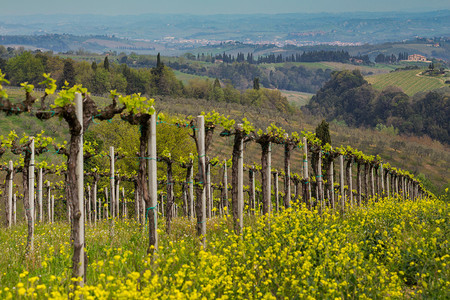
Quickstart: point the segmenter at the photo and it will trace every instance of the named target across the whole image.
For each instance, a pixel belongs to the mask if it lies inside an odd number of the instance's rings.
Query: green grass
[[[184,73],[177,70],[173,70],[175,75],[177,78],[177,79],[182,81],[184,85],[190,83],[188,82],[194,79],[207,80],[207,79],[213,81],[214,81],[214,78],[209,77],[190,74]]]
[[[281,93],[286,97],[289,102],[290,103],[296,107],[301,107],[307,105],[314,94],[301,92],[289,91],[285,90],[281,90]]]
[[[424,71],[422,70],[408,70],[406,71],[401,71],[378,75],[371,76],[367,76],[366,80],[373,85],[376,89],[382,90],[388,86],[396,86],[400,88],[407,94],[411,96],[418,92],[422,92],[437,89],[446,85],[438,78],[434,77],[423,76],[419,75]]]

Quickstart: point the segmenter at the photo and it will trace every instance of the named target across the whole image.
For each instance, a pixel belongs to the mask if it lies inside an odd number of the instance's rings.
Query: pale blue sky
[[[109,15],[159,13],[168,14],[172,13],[203,14],[232,14],[239,13],[243,14],[262,13],[306,13],[329,12],[345,12],[364,11],[369,12],[392,11],[427,11],[445,9],[450,9],[450,0],[444,0],[318,0],[156,0],[40,0],[0,0],[0,15],[54,14],[64,13],[71,14],[104,14]]]

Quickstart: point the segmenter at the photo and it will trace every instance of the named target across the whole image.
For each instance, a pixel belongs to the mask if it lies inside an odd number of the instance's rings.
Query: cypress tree
[[[256,77],[255,79],[254,77],[253,84],[253,88],[254,90],[258,90],[260,89],[259,78],[260,77]]]
[[[157,55],[157,62],[156,67],[159,68],[161,67],[161,63],[160,54],[159,52]]]
[[[322,146],[328,143],[331,144],[331,139],[329,129],[329,123],[324,120],[322,120],[322,121],[316,128],[316,135],[322,142]]]
[[[73,64],[74,63],[70,60],[66,60],[64,63],[63,71],[63,75],[62,79],[61,86],[67,81],[69,84],[71,86],[75,84],[75,70]]]
[[[109,61],[107,55],[104,60],[104,69],[108,71],[110,70],[110,66]]]

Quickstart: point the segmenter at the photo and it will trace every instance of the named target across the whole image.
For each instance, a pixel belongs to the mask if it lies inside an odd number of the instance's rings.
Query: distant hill
[[[34,36],[60,34],[104,36],[121,39],[119,44],[104,44],[104,48],[117,47],[133,51],[130,47],[143,48],[152,48],[148,44],[156,43],[168,51],[179,50],[186,52],[201,46],[212,45],[225,41],[236,41],[254,44],[294,45],[301,46],[324,44],[350,46],[408,40],[417,36],[436,37],[450,36],[450,10],[428,12],[384,12],[374,13],[360,12],[348,13],[284,14],[250,14],[228,15],[167,15],[155,14],[120,16],[88,15],[47,15],[43,23],[43,15],[20,16],[0,15],[0,36],[20,36],[27,35]],[[141,46],[137,45],[129,45],[129,40],[139,41],[146,44]],[[77,47],[84,47],[81,43]],[[98,41],[92,41],[95,45]]]
[[[393,72],[371,76],[367,76],[365,79],[375,88],[379,90],[383,90],[388,86],[395,86],[401,88],[403,92],[410,96],[411,96],[419,92],[430,91],[445,86],[443,78],[439,78],[419,75],[425,70],[421,69],[416,70],[410,70]]]

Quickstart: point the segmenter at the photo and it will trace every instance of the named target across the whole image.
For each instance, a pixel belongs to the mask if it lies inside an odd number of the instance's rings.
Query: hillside
[[[443,77],[436,77],[422,76],[421,74],[425,69],[421,69],[419,70],[413,70],[399,71],[382,74],[375,75],[371,76],[366,76],[365,78],[375,89],[382,90],[389,86],[395,86],[401,88],[403,92],[410,96],[412,96],[419,92],[423,92],[432,90],[440,88],[445,86],[445,81]]]
[[[428,188],[437,194],[442,193],[445,187],[450,187],[450,148],[426,137],[413,137],[401,136],[387,130],[380,130],[359,128],[359,129],[349,127],[338,122],[330,122],[330,129],[333,146],[350,145],[370,155],[379,155],[394,166],[411,171],[418,177],[419,173],[424,178]],[[215,110],[238,121],[245,117],[249,119],[257,128],[265,128],[272,123],[282,127],[289,132],[313,131],[321,119],[314,116],[294,114],[284,114],[275,110],[232,103],[210,101],[203,99],[190,99],[166,97],[156,97],[156,109],[166,114],[177,115],[181,117],[199,114],[203,111],[210,111]],[[60,131],[60,128],[65,128],[60,121],[53,119],[49,122],[42,122],[33,117],[21,114],[19,123],[17,117],[8,118],[2,117],[2,123],[0,135],[15,129],[20,133],[25,131],[30,134],[39,132],[43,130],[50,130],[50,135],[60,140],[68,139],[67,131]],[[219,137],[220,129],[214,135],[211,153],[223,159],[230,158],[232,151],[232,139]],[[260,163],[260,147],[253,143],[246,145],[244,159],[246,164]],[[89,131],[100,132],[116,132],[118,124],[124,123],[117,117],[110,123],[105,121],[98,124],[92,124]],[[283,168],[282,162],[283,150],[281,146],[273,146],[274,168]],[[301,173],[301,156],[299,151],[294,150],[292,172]],[[109,141],[104,141],[106,151],[109,143],[113,144],[117,141],[112,137]],[[97,97],[96,101],[104,104],[108,103],[108,99]],[[20,97],[20,92],[8,90],[15,97]],[[213,168],[213,174],[219,171]],[[115,134],[124,135],[120,131]],[[52,160],[55,155],[49,156]],[[40,159],[48,156],[43,155]]]

